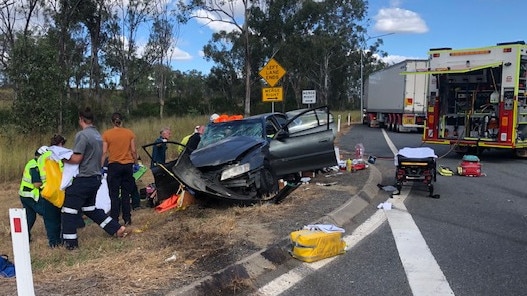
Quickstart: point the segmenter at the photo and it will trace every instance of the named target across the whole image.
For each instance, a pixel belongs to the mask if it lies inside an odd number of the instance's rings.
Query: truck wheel
[[[517,148],[513,150],[515,151],[514,152],[516,156],[516,157],[521,158],[527,158],[527,149],[523,148]]]

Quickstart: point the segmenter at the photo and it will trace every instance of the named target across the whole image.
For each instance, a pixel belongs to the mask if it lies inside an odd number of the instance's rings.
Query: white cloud
[[[420,15],[412,11],[400,8],[395,7],[393,8],[386,8],[380,9],[376,16],[374,18],[376,22],[374,26],[374,29],[380,32],[409,33],[424,33],[428,32],[428,28],[424,20],[420,16]]]
[[[388,55],[387,57],[383,57],[381,58],[378,56],[376,57],[381,59],[381,60],[389,65],[392,65],[400,62],[405,60],[412,59],[420,59],[422,58],[411,57],[395,55]]]
[[[207,27],[213,31],[216,32],[222,31],[231,32],[238,29],[234,24],[227,23],[226,21],[232,21],[229,17],[224,14],[218,13],[213,13],[203,10],[197,10],[194,14],[198,23]],[[227,8],[224,7],[223,9],[236,18],[243,16],[243,6],[241,6],[241,12],[239,11],[240,5],[236,5],[235,7]],[[243,19],[237,22],[241,25]],[[237,1],[237,3],[241,3],[241,1]]]
[[[172,60],[191,60],[193,59],[192,55],[187,52],[183,50],[178,47],[177,46],[174,50],[172,57]]]

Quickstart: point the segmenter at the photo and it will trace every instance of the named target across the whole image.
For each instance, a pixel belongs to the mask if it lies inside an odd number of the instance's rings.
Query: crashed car
[[[251,203],[262,201],[279,202],[298,186],[300,182],[300,172],[337,165],[334,144],[335,136],[327,121],[324,128],[311,129],[311,132],[293,133],[289,132],[289,126],[295,124],[295,120],[310,109],[302,112],[291,118],[282,113],[269,113],[252,116],[247,118],[214,123],[210,123],[206,128],[197,149],[189,153],[182,153],[171,168],[171,173],[183,186],[198,196],[206,196],[234,202]],[[280,189],[279,183],[281,179],[286,181],[288,185]]]

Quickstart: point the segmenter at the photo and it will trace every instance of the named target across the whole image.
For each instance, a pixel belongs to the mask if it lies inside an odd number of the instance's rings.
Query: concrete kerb
[[[290,244],[288,235],[275,244],[268,248],[257,252],[211,275],[196,281],[184,287],[171,291],[166,295],[171,296],[183,295],[187,296],[218,295],[231,291],[238,284],[261,276],[265,273],[277,269],[280,265],[289,260],[295,260],[289,255],[288,251]],[[347,223],[368,206],[375,197],[379,189],[377,185],[382,181],[382,174],[378,169],[370,165],[368,169],[370,174],[366,183],[358,193],[350,198],[347,202],[332,212],[313,222],[316,223],[330,223],[338,225],[343,225]]]

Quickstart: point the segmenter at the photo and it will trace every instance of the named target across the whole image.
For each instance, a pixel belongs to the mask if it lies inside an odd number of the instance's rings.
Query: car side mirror
[[[275,137],[275,139],[281,139],[289,137],[289,133],[286,131],[282,129],[283,130],[278,131],[278,132]]]

